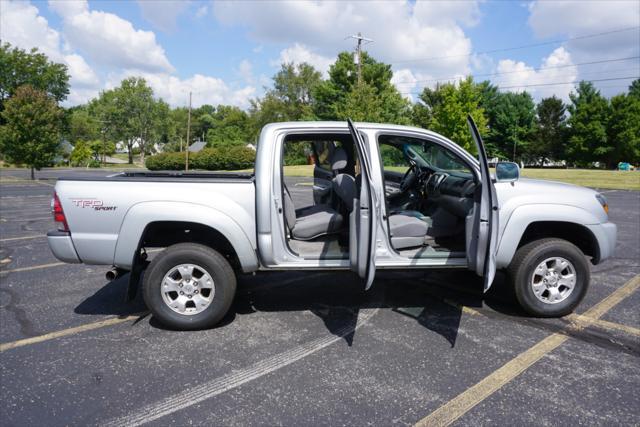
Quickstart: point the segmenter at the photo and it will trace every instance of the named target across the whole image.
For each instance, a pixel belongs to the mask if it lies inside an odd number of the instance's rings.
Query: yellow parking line
[[[63,262],[55,262],[57,263],[52,263],[33,266],[13,269],[7,270],[0,270],[0,273],[14,273],[18,272],[29,271],[39,269],[54,267],[62,265],[63,265],[67,264]]]
[[[4,242],[22,240],[39,238],[43,238],[47,236],[43,234],[44,235],[39,235],[27,236],[10,238],[0,239],[0,242]]]
[[[2,344],[0,344],[0,352],[24,346],[42,342],[62,337],[76,334],[105,327],[127,322],[131,320],[136,320],[147,313],[139,313],[129,316],[112,318],[62,330],[45,334],[35,337],[24,339]]]
[[[594,326],[603,329],[611,331],[613,330],[623,332],[632,335],[640,337],[640,329],[626,325],[622,324],[599,319],[593,319],[584,315],[574,314],[566,317],[574,323],[586,323],[590,326]]]
[[[569,336],[565,334],[566,330],[552,334],[535,345],[517,356],[473,386],[467,389],[453,399],[441,406],[426,417],[416,423],[416,426],[447,426],[454,422],[478,404],[490,396],[530,367],[547,354],[555,349],[568,340]],[[585,320],[576,325],[571,325],[566,328],[581,330],[593,323],[622,300],[637,290],[640,285],[640,275],[637,275],[595,306],[590,309],[581,317]]]

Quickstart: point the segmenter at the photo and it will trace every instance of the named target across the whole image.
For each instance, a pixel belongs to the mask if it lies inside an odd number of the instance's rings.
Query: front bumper
[[[587,226],[593,234],[598,242],[599,250],[598,258],[595,263],[597,264],[613,256],[617,239],[617,226],[613,223],[608,222],[599,224]]]
[[[74,246],[69,232],[59,231],[48,231],[47,236],[48,244],[52,252],[56,258],[64,262],[71,263],[81,263]]]

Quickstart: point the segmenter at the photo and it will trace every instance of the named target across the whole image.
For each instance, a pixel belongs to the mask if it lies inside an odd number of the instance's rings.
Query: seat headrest
[[[336,148],[331,158],[331,167],[333,171],[337,171],[346,168],[347,164],[347,154],[345,150],[341,148]]]

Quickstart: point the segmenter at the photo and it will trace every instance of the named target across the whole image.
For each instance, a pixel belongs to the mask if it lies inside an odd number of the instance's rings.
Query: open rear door
[[[484,278],[484,292],[489,289],[495,276],[498,227],[498,203],[495,188],[490,174],[486,152],[480,135],[472,117],[468,115],[467,120],[473,139],[477,146],[481,177],[481,189],[476,192],[473,213],[467,220],[466,241],[468,267]]]
[[[331,157],[335,148],[332,142],[321,141],[312,144],[314,163],[314,173],[313,192],[314,204],[328,204],[331,200],[332,180],[334,177],[334,173],[331,167]]]
[[[376,209],[375,196],[372,190],[371,171],[371,164],[368,151],[361,136],[357,131],[352,121],[348,118],[348,125],[355,146],[358,151],[361,162],[361,185],[354,201],[354,206],[349,218],[350,224],[350,241],[349,248],[351,269],[366,281],[365,290],[370,288],[375,276],[375,233],[379,209]]]

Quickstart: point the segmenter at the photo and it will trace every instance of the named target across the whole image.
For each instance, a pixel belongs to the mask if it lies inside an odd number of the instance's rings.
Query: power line
[[[536,84],[520,85],[499,87],[499,89],[508,89],[524,87],[548,86],[560,85],[575,84],[580,82],[573,81],[571,82],[543,83]],[[583,80],[589,82],[595,82],[610,81],[621,80],[636,79],[640,78],[640,76],[629,76],[627,77],[611,78],[601,79]]]
[[[451,58],[468,57],[476,55],[510,51],[548,45],[562,43],[570,41],[591,38],[617,33],[640,29],[640,26],[634,26],[610,31],[584,35],[558,40],[524,45],[512,47],[495,49],[471,53],[470,54],[448,55],[433,57],[403,60],[391,61],[390,64],[397,64],[411,62],[424,62]]]
[[[535,68],[524,70],[519,70],[504,72],[477,74],[472,74],[471,77],[486,77],[527,72],[537,72],[545,70],[566,68],[597,64],[613,62],[620,62],[640,58],[640,56],[631,57],[594,61],[566,65],[543,67]],[[443,81],[456,80],[460,78],[460,76],[452,76],[450,77],[443,77],[431,79],[416,80],[411,82],[401,82],[395,84],[397,85],[411,85],[416,83],[439,82]]]
[[[528,84],[509,86],[498,86],[498,89],[510,89],[528,87],[548,86],[565,85],[572,84],[574,85],[579,83],[579,81],[572,81],[570,82],[541,83],[537,84]],[[636,79],[640,78],[640,76],[630,76],[626,77],[610,78],[602,79],[580,80],[582,81],[594,83],[595,82],[611,81]],[[401,95],[420,95],[422,92],[402,92]]]

